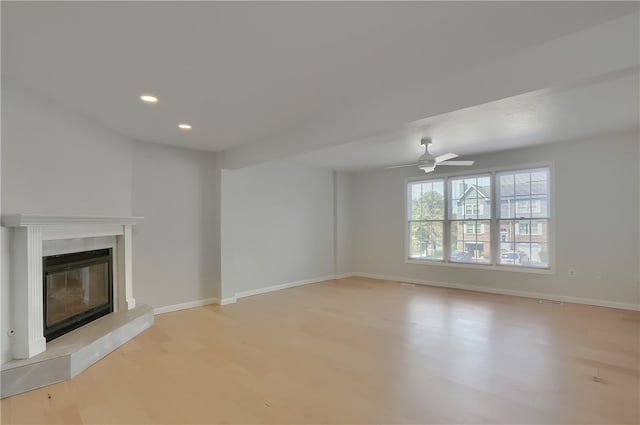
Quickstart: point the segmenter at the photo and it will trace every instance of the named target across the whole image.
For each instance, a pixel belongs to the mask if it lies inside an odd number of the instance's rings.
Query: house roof
[[[472,190],[479,194],[479,198],[486,199],[484,200],[489,200],[490,198],[490,187],[488,186],[480,186],[472,184],[467,187],[467,188],[464,192],[459,201],[462,201],[466,199],[471,192]]]
[[[458,201],[461,202],[468,198],[470,193],[474,191],[479,194],[478,198],[482,199],[487,201],[490,200],[491,194],[490,186],[482,186],[471,184],[465,190],[463,194]],[[526,199],[536,199],[545,198],[548,196],[546,193],[530,194],[519,194],[515,193],[514,195],[509,195],[506,197],[518,197]],[[506,192],[509,192],[508,188],[511,187],[511,191],[513,194],[513,185],[502,185],[503,189],[507,189]]]

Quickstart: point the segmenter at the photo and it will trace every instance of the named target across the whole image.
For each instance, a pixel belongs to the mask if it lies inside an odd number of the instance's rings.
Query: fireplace
[[[137,304],[133,294],[133,272],[132,226],[141,221],[141,217],[69,216],[28,214],[4,214],[1,224],[9,230],[11,243],[10,256],[11,271],[12,315],[7,323],[3,314],[3,330],[9,330],[9,347],[3,344],[3,354],[12,350],[13,359],[3,363],[0,372],[0,398],[6,397],[72,378],[153,324],[154,319],[153,308],[143,304]]]
[[[47,343],[44,330],[44,263],[43,258],[47,256],[112,248],[113,271],[112,282],[112,306],[114,313],[132,310],[136,307],[136,301],[133,296],[132,251],[132,227],[142,219],[138,217],[62,216],[25,214],[2,215],[2,225],[11,229],[12,247],[11,251],[13,306],[11,347],[14,359],[30,359],[47,350]]]
[[[43,257],[43,301],[44,335],[47,342],[114,311],[113,292],[113,269],[112,248],[95,250]]]

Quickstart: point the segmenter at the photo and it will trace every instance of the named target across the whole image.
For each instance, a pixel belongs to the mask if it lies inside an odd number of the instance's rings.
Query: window
[[[549,269],[550,193],[550,176],[548,167],[523,170],[492,172],[469,176],[438,178],[408,183],[408,257],[412,260],[440,261],[446,263],[471,263],[492,266],[504,266]]]
[[[410,241],[409,258],[418,259],[443,260],[444,256],[443,244],[445,199],[444,192],[444,180],[431,180],[422,182],[411,183],[408,188],[409,196],[408,210],[409,214],[409,237]]]
[[[497,201],[500,205],[498,221],[498,227],[506,230],[505,237],[500,239],[500,252],[509,255],[500,257],[498,264],[546,268],[550,267],[548,255],[549,249],[548,226],[550,217],[549,206],[550,191],[549,186],[549,172],[548,168],[535,169],[497,173]],[[517,261],[510,257],[518,255]]]
[[[491,263],[490,226],[491,212],[491,175],[479,175],[449,179],[448,196],[449,200],[450,238],[450,261],[470,263]]]

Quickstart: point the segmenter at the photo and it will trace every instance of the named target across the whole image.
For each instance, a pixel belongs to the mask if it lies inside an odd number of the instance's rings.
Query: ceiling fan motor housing
[[[431,165],[419,165],[419,169],[420,169],[426,173],[429,173],[434,171],[436,167],[435,163]]]
[[[432,158],[423,158],[421,157],[418,162],[418,166],[419,168],[436,166],[436,163],[434,159]]]

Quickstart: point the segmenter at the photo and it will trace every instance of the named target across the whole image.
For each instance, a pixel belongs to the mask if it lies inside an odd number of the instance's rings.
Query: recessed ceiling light
[[[190,130],[192,129],[192,125],[189,123],[184,122],[179,124],[178,123],[178,127],[183,130]]]
[[[158,103],[158,99],[156,96],[149,94],[144,94],[140,96],[140,98],[142,102],[150,104],[154,104]]]

